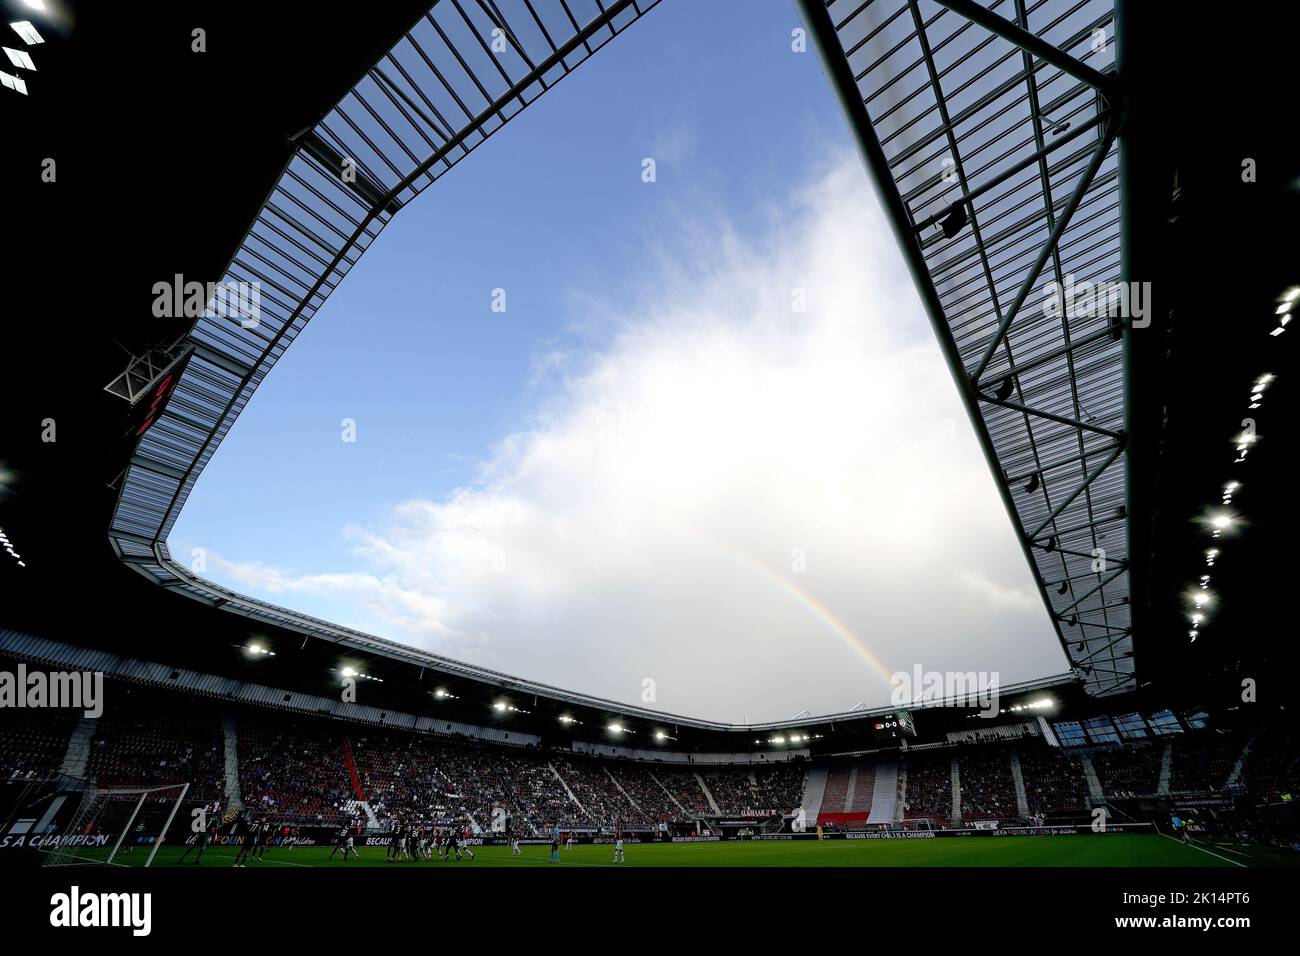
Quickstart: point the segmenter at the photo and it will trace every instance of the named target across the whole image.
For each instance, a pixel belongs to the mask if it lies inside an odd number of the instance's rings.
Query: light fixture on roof
[[[952,205],[939,224],[945,237],[950,239],[956,236],[968,222],[968,215],[964,201],[958,201]]]
[[[1001,401],[1005,401],[1011,394],[1015,386],[1015,382],[1013,377],[1008,375],[999,383],[994,393],[995,398]]]
[[[614,734],[622,734],[626,729],[620,724],[616,722],[612,722],[608,724],[607,729]]]
[[[1041,482],[1041,477],[1040,472],[1035,471],[1030,477],[1023,490],[1027,494],[1031,494],[1037,490]]]
[[[561,724],[568,725],[574,722],[575,718],[567,714],[561,714],[558,719]]]
[[[14,49],[7,47],[2,47],[3,51],[6,55],[14,67],[31,71],[36,71],[36,68],[29,54],[24,51]]]
[[[23,4],[30,9],[39,12],[47,12],[47,7],[44,0],[22,0]]]
[[[45,42],[33,25],[28,21],[18,21],[10,23],[11,27],[27,45],[36,45]]]
[[[20,77],[14,76],[0,70],[0,86],[13,90],[23,95],[28,95],[26,84]]]
[[[1053,120],[1044,113],[1040,112],[1036,115],[1050,126],[1050,135],[1054,137],[1069,130],[1071,126],[1070,121],[1064,121],[1059,123]]]

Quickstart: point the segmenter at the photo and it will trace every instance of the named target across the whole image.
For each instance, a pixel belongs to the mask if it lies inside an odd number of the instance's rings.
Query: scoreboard
[[[140,397],[132,407],[127,417],[127,435],[130,440],[134,441],[144,435],[162,413],[175,390],[179,381],[189,362],[192,351],[186,353],[169,367],[150,388],[147,394]]]
[[[873,730],[876,737],[883,739],[896,739],[902,737],[914,737],[916,733],[912,716],[909,710],[902,709],[876,717],[873,723]]]

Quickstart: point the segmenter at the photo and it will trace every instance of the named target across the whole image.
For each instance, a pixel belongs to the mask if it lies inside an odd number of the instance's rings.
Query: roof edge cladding
[[[1117,145],[1125,111],[1114,62],[1116,18],[1112,0],[797,0],[801,11],[863,156],[994,476],[1059,642],[1076,676],[1095,697],[1122,693],[1135,687],[1129,580],[1124,338],[1138,307],[1123,284]]]

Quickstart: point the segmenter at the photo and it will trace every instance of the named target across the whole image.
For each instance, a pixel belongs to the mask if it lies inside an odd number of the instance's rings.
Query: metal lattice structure
[[[519,113],[659,2],[655,0],[435,0],[431,8],[317,125],[294,136],[295,151],[215,288],[221,291],[258,287],[261,297],[256,316],[210,305],[184,341],[191,358],[166,408],[141,439],[124,474],[110,526],[110,541],[120,559],[152,580],[201,601],[253,618],[425,665],[435,659],[416,650],[245,597],[194,575],[171,558],[165,542],[195,482],[262,380],[394,215]]]
[[[1047,285],[1119,291],[1122,268],[1118,149],[1124,106],[1114,67],[1114,0],[802,0],[799,4],[874,180],[991,466],[1055,629],[1076,673],[1096,696],[1134,688],[1127,543],[1124,326],[1118,303],[1079,309],[1049,309]]]

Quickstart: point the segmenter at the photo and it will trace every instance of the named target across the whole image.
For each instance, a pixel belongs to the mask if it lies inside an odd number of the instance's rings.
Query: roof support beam
[[[1015,402],[994,397],[981,392],[977,392],[978,399],[983,402],[1059,423],[1080,430],[1089,431],[1109,437],[1119,442],[1124,440],[1124,433],[1082,422],[1052,413],[1037,409]]]
[[[964,193],[953,205],[964,203],[968,204],[1038,162],[1043,162],[1048,155],[1099,125],[1110,117],[1107,110],[1082,123],[986,182]],[[949,206],[917,223],[915,229],[918,234],[924,229],[934,225],[949,214],[954,206]]]
[[[1076,607],[1081,603],[1099,591],[1121,574],[1125,573],[1126,568],[1119,568],[1112,572],[1094,587],[1073,602],[1057,612],[1058,616]]]
[[[997,14],[974,0],[935,0],[938,4],[979,25],[985,29],[1023,49],[1067,74],[1096,88],[1109,98],[1117,94],[1117,80],[1085,64],[1073,56]]]
[[[1059,502],[1035,530],[1028,536],[1032,539],[1037,538],[1094,480],[1123,453],[1123,442],[1118,442],[1111,453],[1099,464],[1064,498]]]
[[[1021,286],[1010,308],[1000,322],[979,363],[970,375],[971,381],[978,387],[980,380],[994,356],[997,349],[1040,275],[1048,259],[1056,248],[1085,194],[1090,187],[1115,138],[1116,124],[1113,118],[1108,120],[1101,140],[1062,212],[1040,250],[1035,262]]]

